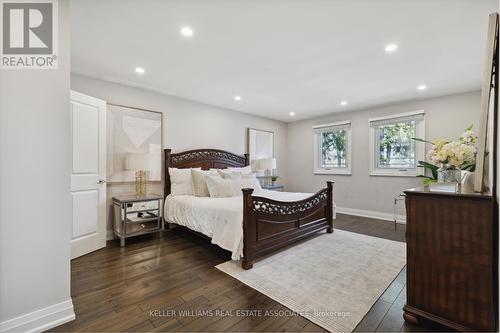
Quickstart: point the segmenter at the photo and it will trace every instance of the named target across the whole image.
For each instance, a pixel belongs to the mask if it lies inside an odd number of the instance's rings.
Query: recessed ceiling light
[[[183,36],[189,37],[193,35],[193,30],[189,27],[183,27],[180,31]]]
[[[141,74],[145,73],[145,72],[144,68],[140,67],[136,67],[135,69],[136,73]]]
[[[289,112],[290,117],[291,116],[294,116],[295,114],[295,112],[291,111],[293,112]]]
[[[398,45],[393,43],[392,44],[388,44],[385,48],[385,50],[387,53],[391,53],[396,51],[398,49]]]
[[[427,89],[427,86],[425,85],[420,85],[416,88],[421,91]]]
[[[241,96],[234,96],[234,100],[236,101],[240,101],[241,100]]]
[[[349,103],[346,101],[341,101],[340,104],[343,106],[345,106]]]

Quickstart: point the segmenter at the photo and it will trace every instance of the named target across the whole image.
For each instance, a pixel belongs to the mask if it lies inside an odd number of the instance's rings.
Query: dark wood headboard
[[[165,178],[164,197],[168,196],[171,192],[171,185],[168,167],[179,168],[196,168],[201,167],[204,171],[212,168],[219,169],[224,169],[228,167],[243,167],[249,165],[249,154],[239,155],[227,151],[215,149],[200,149],[192,150],[176,153],[171,153],[171,149],[164,149],[165,168],[164,170]]]

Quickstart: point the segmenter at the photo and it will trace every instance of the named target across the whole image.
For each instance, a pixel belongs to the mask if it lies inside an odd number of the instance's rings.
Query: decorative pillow
[[[238,186],[240,181],[232,179],[224,179],[218,176],[205,176],[205,178],[210,197],[233,197],[239,195],[238,190]]]
[[[229,167],[226,169],[224,170],[235,172],[240,172],[242,174],[248,174],[252,173],[252,170],[250,165],[243,167]]]
[[[207,185],[205,177],[208,176],[218,176],[218,173],[216,169],[207,170],[203,170],[191,169],[191,173],[193,182],[193,191],[195,196],[200,197],[209,197],[210,195]]]
[[[180,195],[194,195],[193,186],[193,182],[191,173],[191,169],[187,168],[188,169],[169,168],[169,172],[171,185],[171,193],[173,196]],[[196,169],[201,170],[201,167]]]
[[[256,177],[254,173],[250,174],[242,175],[242,177],[240,181],[241,189],[246,188],[251,188],[255,190],[261,190],[262,188],[259,181]]]
[[[218,170],[218,173],[222,178],[227,179],[241,179],[242,177],[242,173],[238,171],[229,170],[225,169],[220,169],[222,170]]]

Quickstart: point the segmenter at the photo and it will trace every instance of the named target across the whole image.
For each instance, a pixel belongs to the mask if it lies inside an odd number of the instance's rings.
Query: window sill
[[[385,171],[381,171],[377,170],[376,171],[372,171],[370,172],[370,176],[377,176],[396,177],[411,177],[413,178],[420,174],[421,173],[409,172]]]
[[[331,169],[316,169],[318,170],[314,170],[313,173],[319,175],[352,175],[352,174],[351,170],[347,170]]]

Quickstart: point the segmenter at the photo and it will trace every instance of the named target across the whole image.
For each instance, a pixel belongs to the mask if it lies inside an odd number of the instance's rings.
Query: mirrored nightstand
[[[116,196],[112,198],[113,202],[114,219],[113,228],[114,233],[120,240],[120,246],[125,246],[125,238],[146,234],[158,232],[162,229],[162,208],[161,204],[163,197],[155,194],[150,194],[144,197],[136,197],[135,195],[123,196]]]
[[[272,184],[270,185],[263,185],[261,186],[263,190],[264,189],[284,192],[284,185],[278,184]]]

